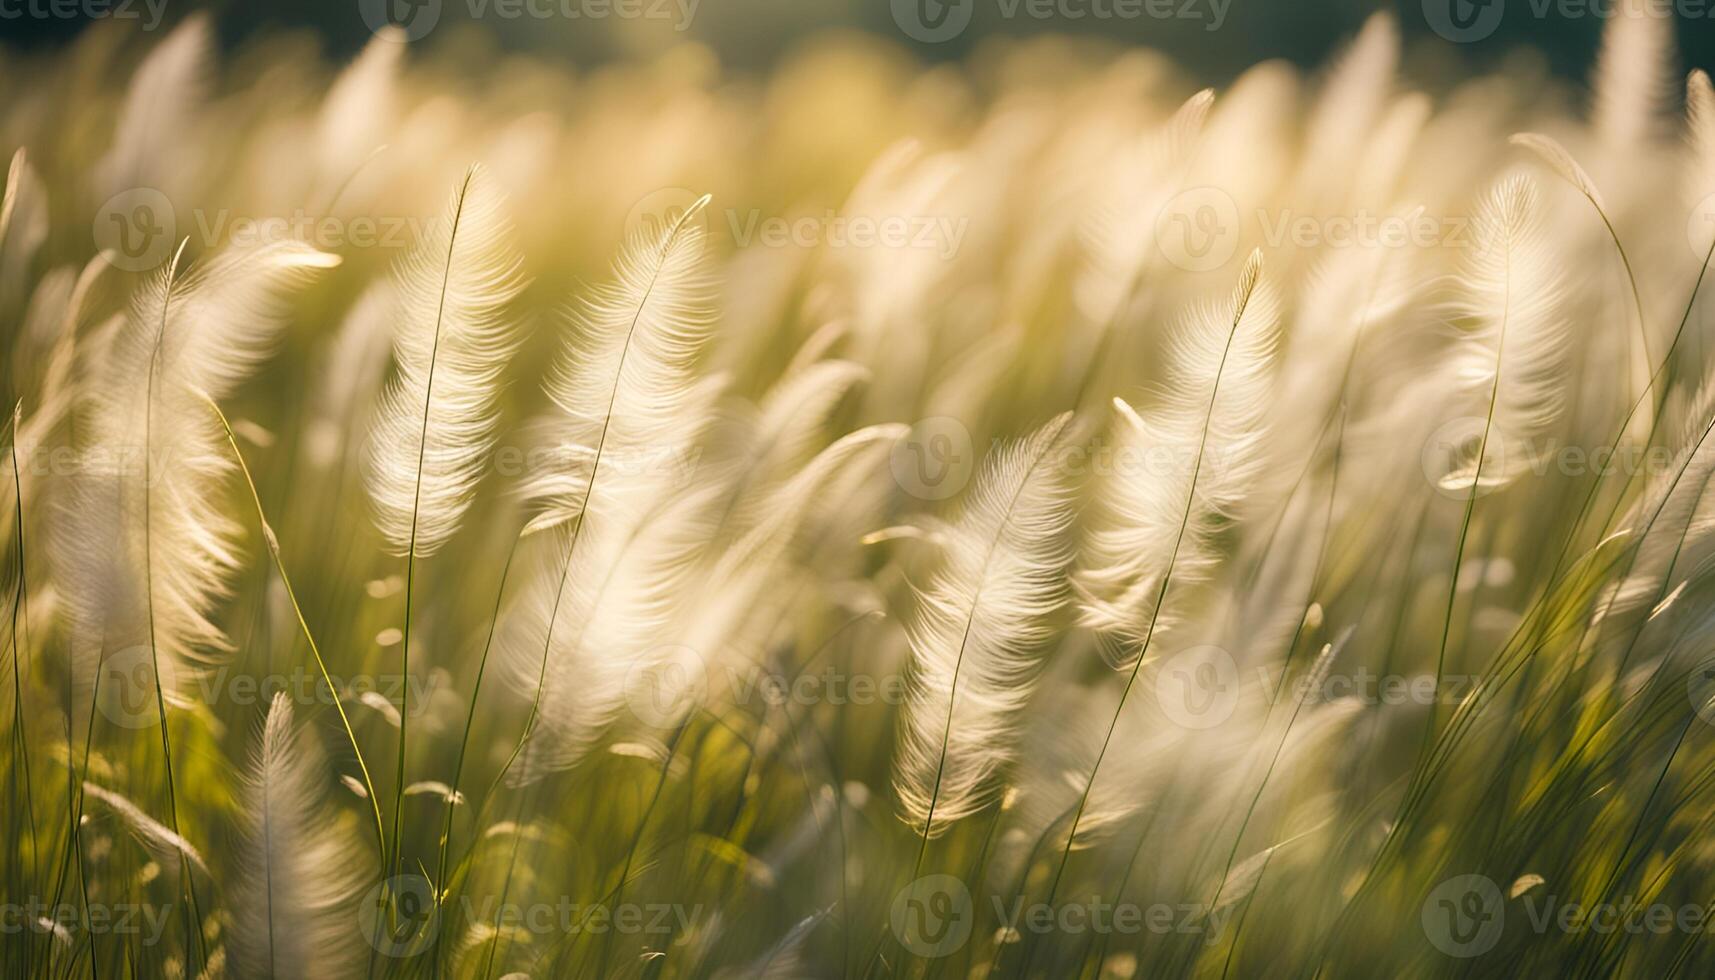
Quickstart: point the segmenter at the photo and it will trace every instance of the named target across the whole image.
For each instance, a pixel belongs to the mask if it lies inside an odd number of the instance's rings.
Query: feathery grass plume
[[[368,484],[376,524],[394,554],[419,558],[431,556],[455,533],[483,472],[499,419],[495,405],[501,375],[517,341],[507,308],[522,287],[519,256],[513,251],[502,197],[479,167],[472,165],[423,240],[396,266],[395,358],[398,370],[382,397],[370,434]]]
[[[294,713],[287,694],[275,693],[244,779],[242,843],[244,855],[234,893],[232,925],[226,941],[238,975],[275,978],[349,976],[360,972],[363,946],[357,913],[359,902],[373,871],[353,827],[347,826],[329,799],[326,763],[311,734],[294,731]]]
[[[937,836],[959,820],[988,806],[999,790],[998,773],[1012,761],[1023,708],[1029,700],[1040,671],[1044,647],[1054,634],[1049,617],[1064,604],[1065,569],[1072,556],[1066,533],[1072,521],[1074,489],[1055,452],[1062,447],[1072,416],[1065,412],[1024,438],[1001,448],[985,463],[946,538],[943,565],[918,596],[919,612],[908,626],[911,654],[906,700],[897,732],[893,782],[903,818],[927,838]]]
[[[184,168],[196,144],[192,134],[200,122],[211,73],[212,33],[207,15],[199,12],[187,18],[145,58],[133,76],[122,106],[111,148],[95,169],[96,190],[103,198],[136,188],[149,188],[169,193],[185,184]]]
[[[890,449],[908,434],[909,428],[900,424],[879,424],[851,432],[832,443],[779,486],[758,497],[756,522],[741,536],[707,560],[706,587],[687,612],[682,642],[688,647],[722,659],[735,658],[750,667],[762,659],[766,636],[746,626],[751,623],[772,625],[789,614],[788,603],[800,598],[799,591],[784,582],[788,575],[814,573],[814,569],[798,567],[788,555],[788,549],[801,532],[812,507],[843,475],[864,473],[878,450]],[[776,591],[768,588],[777,582],[783,586]]]
[[[1083,267],[1074,283],[1076,300],[1087,318],[1096,325],[1098,343],[1112,330],[1151,264],[1160,254],[1157,238],[1159,215],[1175,194],[1179,192],[1215,96],[1213,89],[1202,89],[1188,98],[1165,124],[1130,147],[1105,183],[1103,204],[1081,227]]]
[[[29,159],[24,147],[20,147],[14,154],[8,169],[4,202],[0,206],[4,213],[0,228],[0,304],[10,308],[29,292],[32,267],[50,232],[50,216],[47,186]],[[17,337],[20,342],[29,335],[25,333]]]
[[[1572,156],[1559,142],[1548,136],[1532,133],[1520,133],[1512,136],[1509,141],[1534,153],[1589,201],[1596,211],[1610,237],[1623,266],[1631,290],[1637,342],[1635,346],[1628,344],[1632,389],[1640,399],[1652,386],[1655,358],[1651,348],[1647,323],[1631,262],[1612,222],[1604,201],[1594,182]],[[1650,431],[1654,405],[1633,416],[1633,429],[1641,433]]]
[[[313,403],[305,437],[305,453],[312,464],[323,468],[347,456],[347,440],[370,408],[386,371],[391,345],[390,323],[396,298],[391,282],[379,279],[368,286],[347,313],[338,332],[324,356],[322,382]]]
[[[1422,92],[1410,92],[1397,97],[1376,122],[1372,133],[1355,168],[1355,184],[1351,192],[1351,200],[1393,202],[1400,190],[1401,177],[1409,166],[1416,162],[1413,152],[1425,126],[1431,119],[1434,109],[1433,101]]]
[[[1704,206],[1704,202],[1715,198],[1715,91],[1708,74],[1701,70],[1695,70],[1688,76],[1686,96],[1690,152],[1687,196],[1693,207]],[[1693,241],[1694,248],[1700,246],[1699,255],[1708,255],[1711,240],[1715,240],[1715,217],[1706,211],[1702,216],[1702,235]]]
[[[1711,532],[1715,532],[1715,496],[1709,483],[1715,476],[1715,384],[1707,380],[1702,391],[1691,401],[1675,459],[1650,482],[1622,519],[1620,531],[1634,538],[1635,555],[1622,575],[1607,583],[1593,613],[1596,621],[1648,607],[1653,617],[1661,612],[1671,586],[1676,597],[1687,579],[1706,573]]]
[[[151,816],[123,795],[86,780],[83,784],[84,794],[103,803],[137,839],[142,846],[157,860],[174,868],[182,858],[205,877],[209,875],[207,863],[197,849],[182,836]]]
[[[816,361],[790,372],[777,381],[754,410],[741,407],[730,425],[731,458],[723,461],[722,468],[732,483],[726,523],[735,528],[749,528],[764,516],[759,512],[772,492],[800,466],[823,435],[824,425],[850,390],[869,378],[869,370],[847,360]]]
[[[138,290],[118,334],[102,352],[84,396],[89,408],[80,464],[60,502],[48,543],[57,585],[65,599],[75,650],[90,656],[141,644],[168,654],[178,669],[199,668],[227,649],[226,637],[210,616],[239,564],[239,526],[220,510],[219,484],[233,466],[221,450],[222,433],[200,400],[227,397],[268,354],[285,319],[284,299],[316,271],[338,265],[339,258],[294,241],[251,249],[233,249],[180,276],[177,258]],[[78,671],[80,684],[94,679],[88,669]]]
[[[528,528],[533,531],[560,526],[582,517],[582,523],[622,523],[652,502],[642,487],[660,482],[670,469],[660,462],[694,442],[702,430],[706,389],[700,389],[692,369],[714,321],[714,281],[708,271],[704,230],[695,218],[710,199],[705,195],[655,235],[646,226],[634,230],[615,261],[613,281],[594,287],[581,305],[559,361],[544,386],[557,411],[548,421],[560,467],[529,474],[520,490],[537,511]]]
[[[830,910],[823,910],[802,919],[779,940],[754,960],[740,968],[721,970],[715,975],[717,980],[790,980],[805,976],[812,968],[803,955],[802,947],[815,930],[830,914]]]
[[[1616,160],[1635,152],[1664,133],[1677,77],[1671,19],[1647,0],[1617,0],[1604,26],[1595,79],[1592,124],[1597,139]]]
[[[1512,135],[1508,142],[1533,152],[1553,171],[1593,203],[1599,211],[1606,212],[1606,206],[1594,182],[1566,149],[1557,140],[1543,134],[1523,132]]]
[[[1558,419],[1565,403],[1564,383],[1569,351],[1567,326],[1560,309],[1564,285],[1553,252],[1542,235],[1535,183],[1522,173],[1503,178],[1484,199],[1474,220],[1472,246],[1466,250],[1459,280],[1461,295],[1453,307],[1462,332],[1452,356],[1459,385],[1476,400],[1467,404],[1484,416],[1480,439],[1457,446],[1451,469],[1437,481],[1444,490],[1502,487],[1529,468],[1530,443]]]
[[[1298,179],[1314,200],[1322,195],[1343,198],[1349,190],[1343,176],[1348,170],[1347,162],[1357,156],[1369,140],[1379,117],[1393,94],[1399,58],[1399,30],[1392,15],[1386,12],[1371,14],[1356,37],[1330,71],[1306,126],[1305,145]]]
[[[394,24],[378,30],[359,56],[343,71],[328,90],[316,119],[317,190],[324,206],[332,206],[339,191],[378,149],[399,115],[395,89],[399,66],[406,48],[404,32]]]
[[[534,583],[513,615],[519,620],[504,648],[512,679],[534,706],[533,725],[515,765],[506,775],[511,785],[523,786],[579,763],[623,717],[628,706],[646,723],[669,727],[678,710],[691,707],[684,684],[695,682],[701,653],[667,641],[677,614],[687,600],[700,557],[714,528],[716,492],[707,489],[658,496],[657,505],[620,530],[591,525],[590,532],[553,550],[537,571]]]
[[[1187,587],[1204,579],[1215,562],[1212,539],[1224,519],[1231,516],[1258,474],[1277,342],[1279,304],[1273,286],[1262,278],[1262,258],[1259,250],[1248,258],[1229,302],[1197,308],[1171,336],[1166,386],[1159,405],[1145,418],[1120,399],[1113,400],[1118,422],[1114,475],[1098,489],[1100,516],[1075,581],[1081,598],[1081,622],[1118,640],[1106,649],[1116,667],[1125,668],[1140,654],[1139,643],[1171,620],[1169,586]]]
[[[520,763],[507,777],[520,785],[576,764],[614,723],[625,706],[627,673],[652,673],[651,657],[677,655],[662,639],[681,599],[681,588],[712,531],[712,491],[679,492],[688,475],[676,465],[707,425],[712,386],[697,381],[692,368],[713,324],[714,283],[708,272],[703,229],[695,219],[709,198],[704,196],[663,229],[636,229],[615,261],[614,281],[596,287],[585,300],[546,388],[557,412],[545,422],[559,467],[528,475],[521,489],[536,513],[526,530],[559,529],[561,538],[528,587],[514,624],[500,644],[511,676],[533,704],[532,725]]]
[[[1688,74],[1686,98],[1690,136],[1695,153],[1695,165],[1704,181],[1715,182],[1715,90],[1707,73],[1701,69],[1697,69]]]

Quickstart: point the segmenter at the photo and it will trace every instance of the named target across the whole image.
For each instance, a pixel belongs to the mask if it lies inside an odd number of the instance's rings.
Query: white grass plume
[[[1461,447],[1450,471],[1438,484],[1446,490],[1503,486],[1528,468],[1528,445],[1560,416],[1564,403],[1568,344],[1567,325],[1559,308],[1564,286],[1552,252],[1542,234],[1535,185],[1526,175],[1514,175],[1504,178],[1485,198],[1473,223],[1473,246],[1466,251],[1459,281],[1461,295],[1454,309],[1464,330],[1453,355],[1457,382],[1471,394],[1470,412],[1487,418],[1480,439]]]
[[[83,784],[84,794],[105,804],[156,860],[176,868],[181,859],[187,861],[205,877],[209,874],[208,866],[198,850],[182,836],[152,817],[125,796],[86,780]]]
[[[711,528],[711,493],[676,494],[685,475],[661,461],[695,442],[707,420],[710,386],[695,382],[694,364],[713,322],[714,284],[708,274],[702,228],[693,220],[706,196],[658,233],[640,228],[627,242],[616,261],[614,281],[596,288],[584,304],[564,356],[545,386],[558,412],[546,421],[560,467],[530,475],[521,488],[536,511],[528,530],[560,529],[565,539],[539,570],[502,647],[514,679],[536,706],[539,724],[510,778],[521,783],[576,764],[621,715],[628,673],[656,676],[652,657],[677,656],[663,640]]]
[[[212,33],[207,15],[197,13],[188,18],[146,56],[133,76],[123,102],[111,149],[95,168],[96,189],[105,197],[138,187],[162,189],[183,184],[179,169],[185,160],[186,147],[192,144],[193,126],[203,106],[211,72]]]
[[[179,666],[201,665],[226,647],[225,637],[209,616],[239,564],[238,526],[219,509],[219,484],[233,466],[220,449],[222,434],[201,399],[228,396],[269,352],[284,319],[283,299],[315,271],[337,264],[339,259],[294,241],[254,249],[230,250],[181,276],[177,259],[137,291],[125,321],[104,353],[86,390],[89,406],[82,462],[60,502],[49,544],[57,585],[66,599],[75,648],[89,652],[93,642],[108,650],[144,643],[169,654]]]
[[[503,213],[503,200],[479,168],[473,166],[452,194],[438,221],[396,269],[397,312],[394,340],[398,372],[384,393],[372,427],[368,481],[377,526],[394,554],[432,555],[457,529],[483,471],[498,423],[495,402],[501,376],[516,342],[507,307],[520,289],[519,259],[509,244],[510,225]]]
[[[348,976],[359,972],[364,947],[358,922],[358,904],[372,870],[351,826],[345,825],[329,797],[329,770],[311,735],[294,731],[294,714],[287,694],[275,693],[244,780],[241,876],[234,899],[234,922],[227,941],[238,975],[277,978]]]
[[[709,198],[705,196],[657,235],[641,228],[631,235],[615,261],[613,281],[593,287],[577,315],[562,358],[545,385],[557,412],[549,421],[562,467],[535,473],[523,482],[522,492],[537,510],[529,528],[533,531],[563,525],[590,510],[589,521],[612,520],[649,502],[637,494],[637,478],[660,474],[654,464],[699,435],[698,388],[692,368],[714,322],[714,283],[707,271],[703,228],[693,219]]]
[[[946,536],[945,563],[919,595],[919,611],[908,627],[911,655],[907,696],[898,731],[893,780],[903,819],[930,838],[991,803],[999,788],[998,773],[1013,760],[1021,718],[1041,669],[1043,647],[1054,633],[1049,617],[1064,603],[1065,569],[1071,555],[1066,533],[1073,516],[1073,491],[1063,465],[1054,457],[1072,420],[1069,412],[994,454],[974,483],[960,516]]]
[[[1098,490],[1101,514],[1076,580],[1082,599],[1082,622],[1117,638],[1114,665],[1128,666],[1138,653],[1137,643],[1169,622],[1164,584],[1184,586],[1203,580],[1215,559],[1211,541],[1223,518],[1231,516],[1258,474],[1277,340],[1279,306],[1272,286],[1262,279],[1262,255],[1253,252],[1228,303],[1197,309],[1172,336],[1166,385],[1159,405],[1145,417],[1115,398],[1118,429],[1114,456],[1117,473]]]
[[[1394,91],[1400,44],[1398,27],[1391,13],[1381,12],[1371,15],[1332,68],[1307,122],[1300,178],[1311,201],[1325,195],[1343,197],[1354,189],[1346,176],[1352,171],[1350,162],[1358,157],[1371,138]]]
[[[1695,153],[1695,165],[1704,181],[1715,183],[1715,91],[1708,74],[1700,69],[1691,72],[1688,77],[1686,98],[1690,136]]]
[[[1707,73],[1696,69],[1688,77],[1686,93],[1688,134],[1690,143],[1689,172],[1686,178],[1686,197],[1693,207],[1699,207],[1706,200],[1715,199],[1715,90]],[[1692,241],[1700,257],[1708,254],[1711,239],[1715,239],[1715,218],[1706,211],[1703,215],[1702,235]]]
[[[331,198],[379,148],[398,113],[395,90],[399,64],[406,48],[402,30],[391,25],[376,33],[356,60],[340,74],[326,94],[316,121],[316,152],[321,193]]]
[[[391,347],[390,326],[395,297],[391,282],[378,279],[366,288],[347,313],[334,340],[323,354],[321,383],[309,411],[313,414],[306,427],[305,453],[316,466],[329,466],[345,454],[348,435],[357,428],[352,419],[366,417],[386,370]]]
[[[531,587],[511,617],[516,621],[503,645],[514,684],[537,705],[536,723],[508,779],[514,785],[524,785],[579,764],[623,717],[629,702],[644,722],[669,727],[676,707],[690,707],[681,690],[667,686],[694,677],[697,658],[668,640],[676,615],[691,592],[698,560],[713,528],[713,492],[663,496],[658,506],[624,528],[591,531],[552,550],[535,575]],[[648,711],[651,703],[663,706],[659,715]],[[641,695],[650,702],[628,701]]]
[[[1611,154],[1621,155],[1636,151],[1662,133],[1675,86],[1673,22],[1647,0],[1615,0],[1610,17],[1606,18],[1594,81],[1592,124],[1598,139]]]
[[[1553,138],[1542,134],[1525,132],[1517,133],[1510,137],[1509,142],[1532,152],[1554,171],[1588,199],[1600,210],[1607,211],[1599,190],[1583,168],[1563,145]]]
[[[1156,234],[1160,212],[1180,189],[1185,169],[1195,150],[1216,94],[1206,88],[1190,96],[1160,129],[1140,140],[1118,161],[1103,193],[1103,206],[1089,217],[1081,229],[1085,267],[1079,273],[1075,283],[1077,303],[1102,332],[1113,329],[1115,318],[1121,315],[1146,272],[1161,253]]]
[[[1682,579],[1708,559],[1711,532],[1715,532],[1715,495],[1710,492],[1715,472],[1715,385],[1706,380],[1703,389],[1690,403],[1675,459],[1651,481],[1620,522],[1623,531],[1635,537],[1635,554],[1624,573],[1605,585],[1595,608],[1595,621],[1659,604],[1676,577]]]

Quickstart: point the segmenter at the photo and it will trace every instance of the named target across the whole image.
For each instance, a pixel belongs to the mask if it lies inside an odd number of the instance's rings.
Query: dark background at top
[[[1507,4],[1499,30],[1480,42],[1456,45],[1437,39],[1426,23],[1421,0],[1232,0],[1223,29],[1211,32],[1196,22],[1142,19],[1127,21],[1004,19],[997,15],[998,0],[978,0],[973,21],[960,37],[942,44],[920,44],[905,37],[893,23],[887,0],[700,0],[691,28],[683,35],[711,46],[725,66],[762,70],[802,39],[836,27],[866,31],[904,45],[926,61],[956,58],[969,52],[985,36],[1052,32],[1100,36],[1163,50],[1205,80],[1219,82],[1266,58],[1284,58],[1303,65],[1318,65],[1376,9],[1393,9],[1408,43],[1427,40],[1448,56],[1481,66],[1520,46],[1542,51],[1557,74],[1584,79],[1594,61],[1603,17],[1535,16],[1532,5],[1564,0],[1495,0]],[[233,47],[258,34],[283,29],[313,30],[334,58],[354,53],[370,37],[354,0],[165,0],[169,27],[197,8],[212,12],[222,41]],[[628,53],[622,39],[596,22],[505,20],[490,17],[481,22],[503,47],[590,64]],[[1715,60],[1715,0],[1677,0],[1682,68],[1711,67]],[[42,50],[67,42],[87,26],[86,21],[0,18],[0,42],[7,47]],[[467,19],[465,0],[443,0],[442,26]],[[1619,0],[1568,0],[1575,3],[1604,4]],[[5,0],[11,10],[31,0]],[[1093,0],[1069,0],[1085,7]]]

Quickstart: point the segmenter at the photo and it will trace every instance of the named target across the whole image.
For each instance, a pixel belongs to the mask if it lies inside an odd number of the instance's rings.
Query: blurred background
[[[648,56],[688,38],[706,45],[727,69],[766,71],[801,42],[825,33],[858,32],[897,41],[927,62],[965,57],[988,39],[1058,33],[1110,43],[1158,48],[1214,84],[1259,61],[1278,57],[1302,65],[1321,64],[1372,12],[1394,10],[1406,42],[1408,72],[1415,61],[1427,76],[1442,76],[1448,59],[1481,67],[1523,50],[1537,52],[1562,76],[1582,80],[1591,64],[1612,0],[1006,0],[428,0],[385,0],[395,6],[395,20],[434,21],[421,40],[427,44],[492,45],[498,51],[525,51],[585,64]],[[328,56],[350,55],[366,41],[382,0],[296,0],[290,3],[260,3],[255,0],[59,0],[62,9],[81,8],[74,16],[44,16],[50,0],[12,0],[0,6],[0,37],[12,48],[51,48],[66,43],[89,25],[90,13],[111,7],[148,22],[158,10],[163,30],[199,9],[213,12],[223,45],[241,51],[247,41],[290,28],[313,36]],[[1660,14],[1676,19],[1683,63],[1694,65],[1715,61],[1715,4],[1698,0],[1659,0]]]

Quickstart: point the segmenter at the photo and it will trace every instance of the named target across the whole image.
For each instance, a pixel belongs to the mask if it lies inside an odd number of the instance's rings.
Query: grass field
[[[0,150],[12,154],[0,219],[0,457],[0,723],[5,726],[0,975],[22,978],[129,977],[1700,977],[1715,969],[1715,495],[1715,298],[1715,90],[1673,60],[1671,22],[1624,5],[1583,87],[1553,77],[1526,51],[1482,74],[1403,52],[1393,21],[1379,14],[1321,71],[1270,62],[1203,92],[1166,55],[1051,37],[985,42],[969,60],[924,68],[881,39],[826,35],[759,76],[730,72],[696,43],[587,70],[495,51],[465,33],[418,45],[387,29],[347,64],[286,33],[220,51],[204,16],[149,34],[101,24],[59,51],[0,58]]]

